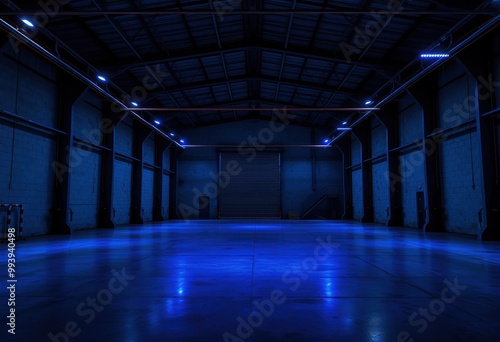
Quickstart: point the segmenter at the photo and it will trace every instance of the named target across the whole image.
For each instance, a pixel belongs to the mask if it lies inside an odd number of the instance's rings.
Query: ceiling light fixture
[[[365,105],[370,105],[374,102],[371,100],[367,100],[365,103]]]
[[[158,120],[154,120],[154,123],[158,125],[159,125],[162,123]]]
[[[97,77],[100,81],[105,82],[108,80],[103,76],[101,75],[97,75]]]
[[[185,142],[185,140],[181,139],[180,138],[180,143],[184,144]]]
[[[338,127],[337,130],[340,131],[351,131],[352,129],[353,128],[345,127]]]
[[[34,27],[34,24],[29,20],[25,18],[21,19],[21,21],[26,25],[30,27]]]
[[[134,102],[131,102],[131,105],[135,106],[133,107],[138,107],[138,103]]]
[[[449,54],[431,54],[425,53],[420,55],[421,58],[445,58],[449,57]]]

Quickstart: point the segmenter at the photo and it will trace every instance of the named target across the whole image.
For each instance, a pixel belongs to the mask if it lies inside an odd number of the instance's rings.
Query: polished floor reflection
[[[465,341],[497,341],[500,331],[500,242],[481,242],[471,238],[447,234],[424,234],[415,230],[346,222],[314,221],[213,221],[172,222],[139,226],[132,225],[111,230],[93,230],[78,232],[71,236],[48,236],[31,238],[17,245],[16,336],[8,334],[6,323],[1,323],[0,341],[114,341],[121,342],[144,341],[264,341]],[[6,286],[2,286],[0,305],[2,318],[8,315]],[[1,261],[6,285],[6,245],[2,244]]]

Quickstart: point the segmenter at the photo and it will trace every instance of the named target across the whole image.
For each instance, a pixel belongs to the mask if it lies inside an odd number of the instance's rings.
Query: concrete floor
[[[496,341],[500,333],[500,242],[485,242],[449,234],[424,234],[412,229],[396,229],[383,226],[321,221],[214,221],[181,222],[121,227],[114,230],[93,230],[77,232],[72,236],[49,236],[32,238],[17,245],[16,336],[8,335],[6,325],[2,322],[1,341],[210,341],[411,341]],[[8,315],[6,286],[1,287],[1,317]],[[6,269],[6,245],[2,244],[1,266]]]

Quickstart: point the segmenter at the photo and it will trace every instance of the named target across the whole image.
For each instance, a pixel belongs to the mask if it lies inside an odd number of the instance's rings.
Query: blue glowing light
[[[24,24],[30,27],[34,27],[34,25],[30,20],[23,18],[22,21]]]
[[[421,58],[445,58],[449,57],[449,54],[431,54],[425,53],[420,55]]]

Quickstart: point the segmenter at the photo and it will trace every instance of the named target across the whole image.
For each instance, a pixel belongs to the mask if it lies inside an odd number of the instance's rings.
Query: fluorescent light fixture
[[[158,120],[154,120],[154,123],[158,125],[159,125],[162,123]]]
[[[136,102],[131,102],[131,105],[135,107],[138,107],[138,103]]]
[[[184,144],[182,143],[185,143],[185,140],[182,139],[181,138],[180,143]]]
[[[336,129],[339,131],[351,131],[352,129],[353,128],[344,127],[340,127]]]
[[[344,125],[348,124],[347,123],[347,121],[345,121],[341,124]]]
[[[104,76],[100,75],[98,75],[97,78],[101,81],[106,82],[106,78]]]
[[[175,134],[171,132],[171,133],[168,134],[172,137],[176,136],[175,135]]]
[[[329,142],[329,139],[325,139],[324,142],[325,144]]]
[[[34,27],[34,24],[29,20],[25,18],[21,19],[24,24],[30,27]]]
[[[365,103],[365,105],[370,105],[374,102],[371,100],[367,100]]]
[[[429,54],[425,53],[420,55],[421,58],[445,58],[449,57],[449,54]]]

